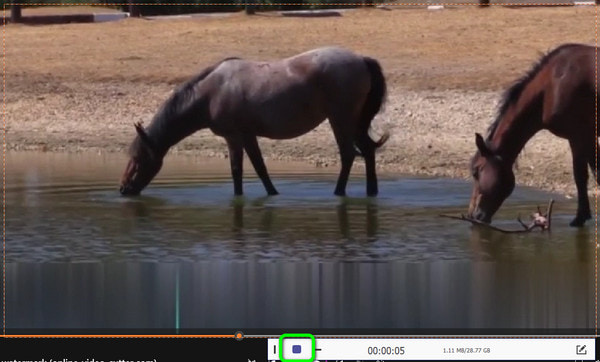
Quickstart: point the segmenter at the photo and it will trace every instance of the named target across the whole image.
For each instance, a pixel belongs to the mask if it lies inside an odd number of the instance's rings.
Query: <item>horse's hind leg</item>
[[[330,121],[339,150],[341,159],[341,168],[335,190],[334,194],[338,196],[346,196],[346,188],[349,176],[356,154],[354,148],[354,137],[349,132],[350,127],[344,127],[343,123],[340,123],[340,119],[334,119],[330,119]]]
[[[364,159],[365,163],[366,172],[367,194],[369,196],[376,196],[378,193],[378,182],[376,173],[375,152],[375,146],[373,142],[369,137],[368,133],[365,134],[358,137],[360,138],[357,141],[357,145]]]
[[[243,143],[236,137],[226,137],[229,153],[231,172],[234,185],[234,195],[243,195]]]
[[[592,170],[594,178],[595,178],[598,185],[600,185],[600,179],[598,176],[598,171],[600,168],[600,154],[598,154],[600,151],[600,145],[596,140],[595,144],[595,148],[592,149],[590,153],[588,153],[588,161],[589,165]]]
[[[338,196],[346,196],[346,188],[349,177],[350,172],[352,167],[355,156],[354,150],[351,143],[349,147],[345,145],[340,147],[341,163],[341,168],[334,194]]]
[[[587,167],[589,159],[585,148],[575,141],[569,141],[572,153],[573,170],[578,198],[578,204],[577,213],[575,219],[571,221],[570,226],[582,226],[587,220],[591,218],[591,213],[587,191],[587,187],[589,175]]]
[[[261,180],[266,190],[269,195],[277,195],[278,193],[271,181],[266,168],[258,143],[256,136],[252,135],[244,136],[244,148],[257,174]]]

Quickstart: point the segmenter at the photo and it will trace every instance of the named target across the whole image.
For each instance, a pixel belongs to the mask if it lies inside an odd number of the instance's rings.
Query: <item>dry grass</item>
[[[485,9],[474,7],[460,7],[441,11],[429,11],[422,9],[388,11],[373,9],[352,10],[337,18],[293,18],[267,14],[250,17],[240,14],[228,17],[154,21],[135,19],[103,24],[79,24],[36,27],[8,26],[6,32],[7,86],[35,92],[30,82],[61,80],[88,82],[109,80],[143,82],[178,82],[218,59],[233,55],[258,59],[282,58],[318,46],[335,44],[344,46],[380,59],[394,87],[406,87],[416,89],[454,89],[495,90],[505,86],[526,69],[543,52],[563,42],[595,42],[594,7],[527,8],[515,9],[496,7]]]

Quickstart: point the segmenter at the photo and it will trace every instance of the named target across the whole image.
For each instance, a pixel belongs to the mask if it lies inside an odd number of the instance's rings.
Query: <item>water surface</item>
[[[348,186],[348,197],[340,198],[333,195],[338,168],[314,169],[301,164],[268,164],[269,170],[280,195],[268,197],[250,167],[246,165],[245,196],[234,197],[227,161],[169,155],[159,176],[140,197],[124,198],[117,193],[118,180],[126,160],[118,155],[12,153],[7,158],[6,228],[7,328],[45,329],[176,328],[212,329],[219,328],[338,328],[433,329],[440,328],[587,329],[594,327],[594,276],[595,240],[593,223],[581,230],[567,227],[576,207],[574,201],[530,188],[517,188],[493,222],[506,228],[520,228],[514,218],[519,214],[525,216],[555,198],[552,233],[503,234],[437,215],[465,213],[472,185],[460,180],[422,178],[380,174],[380,197],[367,199],[362,172],[356,170]]]

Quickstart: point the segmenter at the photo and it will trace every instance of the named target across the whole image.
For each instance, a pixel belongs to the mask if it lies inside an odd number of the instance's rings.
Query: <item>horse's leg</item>
[[[587,193],[588,173],[588,158],[584,149],[580,144],[575,141],[569,141],[572,153],[573,170],[578,197],[578,204],[577,213],[575,219],[571,221],[570,226],[582,226],[585,222],[591,218],[591,212]]]
[[[598,185],[600,185],[600,179],[598,176],[598,171],[600,168],[600,155],[597,153],[600,152],[600,144],[596,141],[594,142],[595,148],[592,148],[590,152],[588,152],[588,161],[589,165],[592,170],[594,178],[595,178]]]
[[[243,144],[238,138],[230,137],[226,137],[229,153],[231,172],[234,185],[234,195],[243,195],[243,186],[242,182],[243,174]]]
[[[269,196],[270,195],[277,195],[278,193],[271,181],[266,167],[258,144],[257,137],[253,135],[249,135],[244,137],[244,148],[257,174],[261,180]]]
[[[351,143],[347,145],[340,146],[341,165],[341,169],[339,175],[334,194],[338,196],[345,196],[347,183],[351,169],[355,156],[354,150]]]
[[[369,137],[368,133],[364,135],[361,135],[358,141],[357,140],[357,145],[364,159],[365,163],[366,172],[367,194],[369,196],[376,196],[378,193],[378,182],[376,173],[375,154],[375,147],[373,143]]]
[[[353,135],[349,134],[348,129],[344,127],[343,123],[340,123],[340,119],[330,118],[330,122],[339,149],[341,160],[341,168],[335,190],[334,194],[338,196],[345,196],[347,192],[345,192],[350,172],[356,155],[354,147],[354,139]]]

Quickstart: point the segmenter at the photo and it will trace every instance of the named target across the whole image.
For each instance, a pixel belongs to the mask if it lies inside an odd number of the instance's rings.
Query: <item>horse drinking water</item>
[[[495,122],[490,126],[486,140],[479,134],[476,134],[477,151],[471,162],[471,169],[474,180],[474,185],[468,213],[470,217],[486,222],[491,222],[491,218],[514,189],[515,177],[512,169],[518,155],[527,143],[538,131],[545,129],[557,136],[568,140],[571,149],[573,170],[578,198],[577,216],[571,221],[570,226],[581,226],[592,217],[587,193],[588,173],[588,165],[592,170],[597,182],[599,164],[597,156],[598,142],[596,127],[595,101],[597,96],[596,88],[598,71],[596,61],[599,51],[597,47],[579,44],[563,44],[546,55],[521,79],[506,91]]]
[[[259,62],[233,58],[227,58],[209,67],[177,89],[162,106],[145,130],[139,123],[135,125],[137,134],[129,150],[130,159],[122,176],[120,191],[122,195],[135,195],[140,193],[161,169],[164,157],[171,147],[198,130],[208,128],[215,134],[223,137],[227,142],[235,195],[243,195],[242,178],[243,155],[244,149],[269,195],[276,195],[277,191],[270,179],[256,137],[275,139],[291,139],[306,134],[328,118],[341,155],[341,169],[335,190],[336,195],[344,195],[351,167],[357,154],[365,159],[367,192],[370,197],[378,193],[375,159],[375,150],[385,143],[389,135],[385,134],[376,142],[368,134],[372,120],[379,111],[386,97],[386,81],[378,61],[337,47],[323,47],[285,59],[271,62]]]

